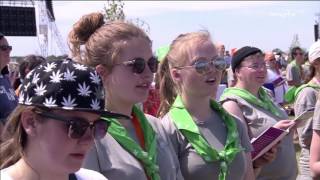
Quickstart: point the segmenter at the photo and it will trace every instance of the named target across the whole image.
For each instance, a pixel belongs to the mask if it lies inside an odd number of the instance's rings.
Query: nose
[[[95,129],[88,127],[86,130],[85,134],[79,139],[79,143],[82,145],[91,145],[91,142],[92,144],[94,138],[93,135],[93,130]]]

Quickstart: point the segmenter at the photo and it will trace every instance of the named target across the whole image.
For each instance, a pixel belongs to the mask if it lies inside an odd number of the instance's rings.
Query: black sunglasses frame
[[[156,73],[157,71],[159,62],[158,61],[156,57],[152,56],[147,62],[142,58],[135,58],[132,60],[121,63],[127,66],[132,66],[132,72],[137,74],[141,74],[145,70],[146,64],[147,64],[149,68],[152,73]]]
[[[12,50],[12,46],[8,45],[0,45],[0,49],[1,51],[5,51],[10,50],[11,51]]]
[[[53,119],[51,120],[56,120],[64,122],[67,125],[68,131],[67,133],[69,138],[74,139],[78,139],[82,137],[86,132],[88,128],[90,128],[92,135],[95,139],[99,139],[104,137],[110,125],[110,122],[105,120],[100,119],[96,121],[92,122],[89,123],[88,121],[83,118],[79,117],[66,117],[55,114],[48,111],[44,111],[34,110],[35,113],[43,117]],[[100,124],[105,124],[105,127],[103,133],[100,128],[95,127]]]

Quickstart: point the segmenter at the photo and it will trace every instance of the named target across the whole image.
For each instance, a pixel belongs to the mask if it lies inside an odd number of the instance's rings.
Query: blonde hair
[[[1,147],[0,152],[1,156],[0,161],[0,169],[2,169],[10,166],[17,162],[22,156],[24,148],[26,147],[27,141],[27,135],[22,125],[20,120],[22,112],[28,109],[31,109],[35,107],[29,107],[21,105],[18,105],[13,112],[9,116],[2,134],[1,135]]]
[[[151,47],[151,41],[145,32],[141,29],[133,24],[129,22],[121,21],[110,21],[105,24],[103,14],[99,13],[93,13],[82,16],[79,21],[74,24],[73,27],[68,36],[69,46],[73,57],[86,64],[90,66],[96,66],[100,64],[104,65],[108,69],[112,69],[112,68],[118,57],[123,46],[123,42],[135,38],[142,38],[149,42]],[[85,49],[83,52],[81,49],[81,45],[85,45]]]
[[[172,79],[170,73],[170,68],[184,66],[188,62],[190,49],[191,49],[200,44],[206,41],[211,41],[210,33],[204,30],[203,31],[193,32],[179,35],[176,39],[174,39],[170,46],[168,54],[164,58],[161,62],[160,67],[158,72],[160,84],[160,106],[158,112],[158,117],[163,117],[169,110],[177,95],[179,91],[179,85],[175,84]]]

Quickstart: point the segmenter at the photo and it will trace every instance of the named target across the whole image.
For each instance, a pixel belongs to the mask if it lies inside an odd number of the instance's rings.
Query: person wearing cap
[[[106,133],[110,123],[104,120],[101,120],[101,116],[115,117],[126,117],[125,115],[117,114],[104,110],[104,100],[101,91],[103,87],[98,74],[94,69],[75,62],[70,59],[61,60],[47,61],[28,73],[23,83],[19,97],[19,104],[11,114],[2,135],[0,167],[2,180],[15,180],[22,179],[26,180],[43,179],[84,179],[82,180],[96,179],[101,180],[106,178],[98,172],[81,168],[82,163],[86,154],[92,145],[95,139],[103,138]]]
[[[256,47],[246,46],[237,50],[232,59],[232,69],[237,79],[236,87],[227,88],[220,99],[223,106],[228,112],[238,117],[243,123],[247,125],[248,134],[251,139],[259,136],[265,130],[272,126],[277,128],[284,129],[294,125],[293,121],[289,120],[288,116],[284,110],[276,103],[262,86],[266,78],[267,70],[262,51]],[[289,133],[279,144],[274,146],[271,150],[253,162],[253,166],[255,170],[258,180],[263,179],[284,180],[282,179],[291,180],[296,179],[297,171],[295,152],[292,133]],[[294,127],[289,130],[292,131]]]
[[[275,101],[281,105],[284,103],[284,95],[287,89],[287,86],[285,81],[284,78],[281,77],[281,73],[278,65],[276,61],[275,55],[271,52],[266,52],[264,58],[265,61],[267,66],[267,76],[265,80],[264,86],[269,89],[272,90],[274,96]]]
[[[9,45],[7,40],[1,32],[0,33],[0,72],[1,70],[0,77],[0,135],[5,124],[8,116],[17,105],[17,97],[14,90],[12,86],[8,75],[8,65],[10,61],[10,53],[13,47]],[[3,73],[6,71],[7,73]]]
[[[156,73],[158,65],[158,59],[152,55],[152,45],[151,41],[144,31],[132,23],[120,21],[112,21],[104,22],[104,16],[100,13],[93,13],[82,16],[74,25],[69,35],[69,43],[71,46],[72,55],[84,63],[96,68],[97,72],[101,76],[105,91],[106,109],[127,115],[131,118],[106,118],[112,123],[106,136],[95,143],[84,163],[84,167],[100,172],[109,179],[116,180],[175,180],[183,179],[180,170],[179,162],[159,120],[151,115],[144,114],[135,104],[146,101],[153,78],[153,73]],[[80,45],[84,47],[86,51],[81,54]]]
[[[250,143],[249,138],[242,123],[229,114],[212,98],[212,94],[216,94],[220,81],[221,76],[227,65],[224,59],[218,56],[217,50],[211,39],[209,32],[205,31],[199,31],[182,34],[172,41],[169,52],[162,62],[159,70],[161,102],[159,111],[162,123],[174,147],[175,152],[178,156],[183,176],[185,180],[192,180],[196,179],[207,180],[217,179],[222,180],[250,180],[254,179],[253,169],[251,162],[251,155],[252,147]]]
[[[310,150],[310,163],[309,163],[311,171],[311,174],[315,180],[320,178],[320,97],[320,92],[318,88],[317,98],[317,102],[315,106],[315,110],[314,115],[312,121],[312,127],[313,131]],[[315,75],[312,80],[319,86],[320,84],[320,40],[319,40],[313,44],[312,45],[309,50],[309,60],[311,65],[314,66],[315,70]]]

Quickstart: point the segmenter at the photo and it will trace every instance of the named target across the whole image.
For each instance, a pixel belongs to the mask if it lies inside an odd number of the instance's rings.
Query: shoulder
[[[96,171],[91,170],[83,168],[79,169],[81,170],[78,170],[75,174],[78,180],[87,180],[91,179],[100,180],[107,180],[107,178],[103,176],[103,175]]]
[[[297,98],[297,100],[301,99],[302,100],[305,98],[311,97],[312,98],[316,98],[318,93],[318,91],[311,87],[305,87],[298,93]]]

